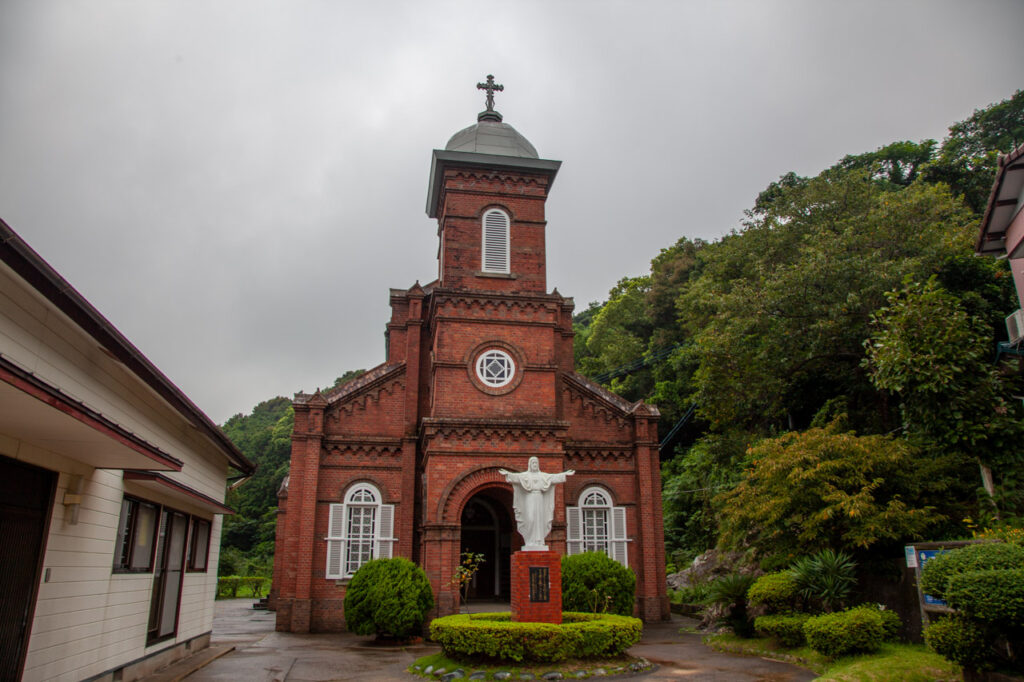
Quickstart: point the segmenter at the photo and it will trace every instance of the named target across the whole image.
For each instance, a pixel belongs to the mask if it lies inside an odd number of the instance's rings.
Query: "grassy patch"
[[[808,669],[820,674],[824,672],[830,663],[828,658],[808,647],[802,647],[790,649],[778,648],[770,638],[741,638],[732,634],[720,634],[706,637],[705,641],[713,650],[729,653],[748,655],[753,655],[794,664]]]
[[[768,638],[743,639],[730,634],[710,636],[704,641],[717,651],[758,656],[788,662],[811,670],[819,674],[818,682],[951,682],[961,680],[961,671],[959,667],[921,645],[887,643],[876,653],[844,657],[835,660],[831,660],[807,647],[791,649],[780,649]]]
[[[492,661],[477,660],[461,661],[449,658],[440,653],[419,658],[407,669],[410,673],[431,679],[437,679],[434,675],[425,673],[426,668],[431,665],[434,671],[443,668],[449,672],[461,667],[467,677],[471,672],[481,671],[486,674],[485,680],[494,680],[494,672],[507,671],[512,673],[510,680],[517,680],[520,673],[530,672],[538,679],[547,672],[560,671],[566,677],[575,677],[577,672],[584,671],[589,678],[596,669],[603,669],[609,674],[616,670],[621,673],[628,672],[631,664],[644,661],[644,659],[628,656],[598,660],[571,659],[557,663],[537,664],[518,663],[510,662],[506,664]]]
[[[857,682],[861,681],[884,682],[951,682],[961,680],[961,668],[921,645],[884,643],[880,652],[843,658],[830,665],[826,673],[818,680],[836,682]]]

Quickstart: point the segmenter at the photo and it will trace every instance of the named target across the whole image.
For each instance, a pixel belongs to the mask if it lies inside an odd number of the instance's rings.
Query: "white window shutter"
[[[327,540],[327,564],[325,576],[328,579],[339,579],[343,578],[342,559],[344,555],[344,550],[345,540]]]
[[[582,528],[581,511],[579,507],[567,507],[567,552],[569,556],[582,553]]]
[[[342,538],[344,534],[345,504],[331,504],[329,512],[329,524],[327,544],[327,562],[325,574],[326,579],[343,579],[343,560],[345,542]]]
[[[328,538],[336,538],[340,539],[344,536],[345,520],[345,504],[330,504]]]
[[[485,213],[483,221],[482,250],[482,270],[488,272],[509,273],[509,218],[505,213],[499,210],[491,210]]]
[[[394,505],[381,505],[379,509],[380,511],[380,518],[377,530],[377,554],[376,558],[392,558],[392,544],[394,525]]]
[[[628,566],[628,559],[626,529],[626,511],[624,507],[613,507],[611,510],[612,526],[611,541],[612,551],[612,558],[624,566]]]

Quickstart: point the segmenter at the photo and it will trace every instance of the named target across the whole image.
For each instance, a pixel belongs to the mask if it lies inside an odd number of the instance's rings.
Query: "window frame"
[[[516,364],[515,360],[510,353],[500,348],[489,348],[478,354],[475,364],[475,371],[477,377],[486,387],[494,389],[507,387],[515,378],[516,374]],[[507,365],[507,373],[503,380],[499,383],[495,383],[488,379],[484,372],[484,365],[488,358],[492,354],[500,356],[504,360]]]
[[[601,551],[624,566],[628,567],[628,544],[631,540],[627,537],[626,520],[626,508],[622,506],[615,506],[611,492],[599,485],[592,485],[582,489],[577,498],[577,506],[566,506],[566,548],[568,556],[590,551]],[[601,510],[605,511],[604,524],[606,531],[606,539],[587,539],[586,510],[596,511]],[[602,504],[588,504],[588,500],[596,496],[601,498]],[[604,548],[588,548],[588,544],[593,545],[603,543]]]
[[[152,573],[160,537],[160,522],[162,515],[162,505],[129,495],[123,495],[115,542],[112,573],[131,574]],[[145,565],[135,565],[138,558],[135,553],[139,550],[139,536],[145,526],[140,518],[140,509],[144,506],[153,510],[153,516],[149,527],[150,536],[148,552]]]
[[[193,573],[204,573],[209,571],[209,565],[210,542],[212,535],[212,521],[196,516],[191,516],[186,559],[186,572]],[[201,566],[196,564],[198,557],[195,552],[198,531],[205,526],[206,532],[205,547],[202,557],[202,562]]]
[[[378,558],[389,558],[393,555],[394,531],[394,504],[383,504],[383,496],[377,486],[367,482],[359,482],[351,486],[346,492],[341,503],[332,503],[329,507],[325,578],[340,580],[349,579],[365,562]],[[364,512],[371,509],[371,531],[368,535],[362,532],[357,538],[352,536],[353,524],[356,511]],[[352,552],[357,540],[361,552],[369,543],[369,554],[352,560]],[[357,498],[367,493],[374,498],[372,502]]]
[[[500,208],[494,207],[484,211],[481,221],[481,272],[487,274],[510,274],[510,233],[511,219],[509,213]],[[501,224],[488,220],[493,216],[500,216]],[[503,240],[503,244],[493,243],[499,238]],[[498,263],[500,259],[500,268]]]

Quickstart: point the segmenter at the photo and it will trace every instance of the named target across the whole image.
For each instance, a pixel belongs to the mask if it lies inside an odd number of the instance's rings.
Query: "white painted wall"
[[[123,478],[120,470],[94,469],[67,456],[41,449],[20,439],[18,433],[0,433],[0,454],[59,473],[35,611],[23,677],[25,681],[50,680],[77,680],[108,671],[211,630],[221,519],[174,493],[155,493]],[[182,470],[165,475],[220,502],[224,497],[228,460],[222,451],[132,373],[98,347],[97,343],[4,265],[0,263],[0,354],[184,463]],[[176,638],[145,647],[153,574],[114,574],[113,561],[121,503],[125,492],[212,521],[209,567],[205,573],[185,573]],[[77,525],[69,523],[70,515],[61,501],[74,475],[83,475],[82,498]]]

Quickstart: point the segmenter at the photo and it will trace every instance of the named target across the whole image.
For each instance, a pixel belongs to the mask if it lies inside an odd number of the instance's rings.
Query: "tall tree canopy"
[[[683,238],[653,258],[650,273],[621,280],[604,305],[593,304],[577,318],[577,367],[590,376],[601,376],[641,358],[654,359],[635,372],[608,380],[609,387],[631,398],[655,401],[663,413],[662,436],[687,414],[689,433],[672,452],[662,452],[667,544],[692,554],[717,542],[750,542],[724,526],[730,489],[752,491],[757,483],[750,460],[757,448],[823,457],[841,439],[847,452],[858,453],[858,438],[884,437],[885,451],[938,463],[936,486],[914,489],[905,477],[879,483],[875,489],[895,492],[918,515],[933,511],[935,524],[901,524],[898,534],[953,533],[964,514],[985,513],[975,495],[980,481],[975,462],[992,462],[1003,514],[1014,513],[1010,499],[1018,492],[1022,465],[1004,445],[1012,441],[1021,422],[1015,382],[992,363],[994,342],[1005,336],[1002,318],[1018,305],[1006,262],[975,257],[971,246],[994,176],[996,155],[1024,142],[1024,95],[1022,91],[951,126],[946,140],[896,141],[871,152],[849,155],[812,178],[787,172],[758,195],[741,228],[713,243]],[[854,546],[880,546],[895,538],[880,534],[872,542],[862,536]],[[927,368],[949,375],[937,391]],[[825,541],[839,549],[846,540],[833,532]],[[842,432],[823,432],[832,423],[843,424]],[[775,441],[811,433],[805,440]],[[862,500],[869,490],[848,491]]]

